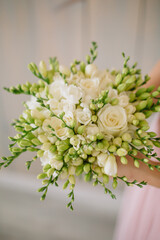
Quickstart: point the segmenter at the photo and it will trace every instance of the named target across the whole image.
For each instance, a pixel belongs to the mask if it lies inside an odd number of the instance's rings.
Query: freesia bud
[[[104,172],[105,174],[111,176],[115,176],[117,173],[117,165],[115,156],[112,154],[110,154],[107,159],[106,164],[105,162]]]

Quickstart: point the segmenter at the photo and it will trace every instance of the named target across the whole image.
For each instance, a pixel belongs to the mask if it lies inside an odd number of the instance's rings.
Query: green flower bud
[[[121,157],[124,156],[126,156],[128,152],[127,151],[127,150],[123,148],[119,148],[117,151],[117,155]]]
[[[139,124],[139,120],[135,119],[132,121],[133,125],[137,126]]]
[[[95,109],[96,111],[96,107],[95,104],[91,103],[90,105],[90,109],[94,111]]]
[[[155,110],[156,112],[160,112],[160,104],[159,106],[155,106]]]
[[[76,180],[75,182],[75,178],[74,175],[70,175],[69,178],[70,185],[71,184],[75,184]]]
[[[119,102],[120,101],[116,98],[114,98],[113,100],[112,98],[111,105],[113,105],[114,106],[118,104]]]
[[[130,146],[129,146],[128,142],[123,142],[122,144],[122,148],[126,149],[128,152],[130,150]]]
[[[117,75],[115,79],[115,85],[118,86],[122,81],[122,74],[120,73],[118,74]]]
[[[157,136],[158,135],[154,132],[148,132],[149,136],[152,138]]]
[[[151,85],[151,86],[147,88],[147,92],[152,92],[154,90],[155,86],[153,85]]]
[[[63,190],[67,188],[69,184],[69,180],[68,180],[64,183],[63,188]]]
[[[144,111],[145,117],[145,118],[149,118],[152,114],[154,112],[150,111]]]
[[[105,103],[99,103],[97,104],[98,108],[102,108],[104,104]]]
[[[125,75],[127,75],[129,71],[128,67],[124,67],[122,70],[122,73]]]
[[[46,172],[51,168],[51,165],[50,164],[46,164],[43,168],[43,172],[47,173]]]
[[[58,154],[56,154],[54,158],[55,158],[55,160],[59,161],[63,160],[63,156]]]
[[[119,85],[118,85],[117,89],[119,93],[125,91],[126,89],[126,85],[127,84],[123,83]]]
[[[40,61],[39,65],[39,69],[41,73],[43,76],[43,77],[47,77],[47,69],[46,65],[44,61]]]
[[[79,165],[81,166],[77,166],[76,169],[75,173],[77,177],[78,176],[81,175],[83,172],[83,165]]]
[[[22,150],[22,149],[17,147],[14,147],[10,148],[11,152],[15,153],[23,151]]]
[[[134,161],[134,166],[138,168],[139,168],[140,165],[138,160],[136,158]]]
[[[143,160],[144,163],[147,163],[149,160],[145,158]]]
[[[79,139],[76,135],[71,138],[70,139],[70,143],[71,145],[76,146],[78,145],[80,140]]]
[[[142,93],[139,97],[140,100],[145,100],[149,98],[150,97],[150,93],[144,92],[146,93]]]
[[[136,96],[135,93],[132,92],[129,94],[130,102],[133,102],[134,101]]]
[[[25,127],[24,127],[26,131],[30,131],[32,128],[33,127],[29,125],[25,125]]]
[[[91,58],[89,57],[91,56],[87,55],[86,58],[87,63],[90,63]]]
[[[130,143],[132,140],[132,138],[130,134],[128,133],[124,133],[122,136],[122,140]]]
[[[69,149],[69,154],[71,155],[75,155],[76,153],[76,151],[73,147]]]
[[[89,163],[86,163],[83,168],[85,173],[88,173],[89,172],[91,168]]]
[[[141,120],[145,120],[145,114],[141,112],[137,112],[133,115],[137,118],[135,119]]]
[[[100,140],[101,140],[105,137],[104,136],[102,133],[98,133],[97,135],[97,139]]]
[[[35,125],[41,127],[42,125],[42,121],[39,119],[35,119]]]
[[[49,183],[49,180],[46,179],[42,181],[42,185],[45,185]]]
[[[82,157],[83,159],[87,159],[87,154],[83,153],[79,156]]]
[[[90,171],[89,173],[85,175],[84,179],[86,182],[91,181],[92,175],[92,173]]]
[[[19,145],[22,147],[28,147],[32,145],[32,143],[30,141],[23,139],[19,142]]]
[[[92,141],[96,141],[97,140],[97,136],[96,135],[92,135],[88,138]]]
[[[116,179],[114,179],[112,185],[112,186],[114,190],[117,186],[117,184],[118,184]]]
[[[42,145],[42,144],[37,138],[33,138],[31,141],[34,145],[39,146],[37,145]]]
[[[147,89],[145,88],[141,88],[137,90],[136,95],[137,97],[146,92]]]
[[[57,149],[56,145],[51,145],[51,148],[50,146],[49,150],[51,153],[55,153]]]
[[[155,91],[154,92],[153,91],[151,95],[153,96],[151,97],[156,97],[160,94],[159,91]]]
[[[84,62],[81,62],[80,65],[80,69],[84,74],[85,72],[85,68],[86,66]]]
[[[132,145],[133,144],[136,146],[141,146],[142,144],[141,140],[137,139],[133,139],[132,141]]]
[[[104,184],[108,184],[109,180],[109,176],[105,174],[103,174],[103,182]]]
[[[120,159],[122,164],[127,164],[128,162],[127,158],[123,156],[122,155],[121,159]]]
[[[67,153],[64,157],[64,160],[66,163],[70,161],[71,158],[70,157]]]
[[[38,150],[37,153],[38,158],[39,157],[43,157],[44,151],[42,150]]]
[[[117,148],[115,145],[110,145],[108,149],[108,151],[112,153],[116,152]]]
[[[57,150],[60,152],[62,152],[66,151],[69,147],[69,145],[64,143],[65,144],[61,144],[57,146]]]
[[[140,111],[146,108],[147,104],[147,100],[143,100],[145,101],[141,101],[136,107],[137,111]]]
[[[147,107],[150,108],[152,107],[153,103],[153,99],[152,98],[148,98],[147,101]]]
[[[101,142],[100,141],[97,145],[98,149],[103,149],[104,147],[103,143]]]
[[[50,177],[52,176],[55,170],[55,168],[50,168],[47,172],[47,176]]]
[[[69,138],[73,136],[74,136],[74,131],[72,129],[68,129],[68,136]]]
[[[47,177],[47,174],[46,173],[42,173],[38,175],[37,178],[38,179],[43,179]]]
[[[152,142],[154,145],[155,146],[159,148],[160,148],[160,142],[158,141],[152,141]]]
[[[147,121],[145,120],[143,120],[139,122],[139,124],[140,128],[144,131],[146,131],[150,128]]]
[[[106,150],[109,146],[109,143],[107,139],[103,139],[102,142]]]
[[[82,126],[78,127],[77,132],[77,133],[81,135],[85,132],[86,128],[83,124]]]
[[[117,137],[113,139],[113,144],[120,147],[122,143],[122,138],[121,137]]]
[[[95,162],[96,158],[94,157],[89,157],[88,160],[88,162],[92,163]]]
[[[96,115],[92,115],[91,119],[94,123],[95,122],[97,121],[97,116]]]

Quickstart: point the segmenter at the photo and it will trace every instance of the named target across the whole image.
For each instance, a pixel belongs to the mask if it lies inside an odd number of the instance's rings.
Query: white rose
[[[114,176],[112,177],[116,176],[117,172],[117,165],[115,156],[112,154],[110,155],[109,155],[105,164],[104,169],[104,173],[110,176]]]
[[[84,90],[86,95],[88,95],[93,98],[97,97],[98,95],[99,82],[99,78],[85,78],[87,79],[82,79],[80,82],[80,87]]]
[[[118,136],[122,131],[126,131],[127,129],[127,117],[126,112],[123,107],[117,106],[111,106],[110,104],[106,104],[98,113],[98,126],[100,129],[104,134],[108,134],[114,136]]]
[[[97,158],[97,162],[100,167],[104,167],[106,163],[108,156],[108,154],[104,153],[102,153],[98,155]]]
[[[80,108],[76,110],[76,117],[78,122],[82,124],[87,125],[91,120],[91,110],[90,112],[89,108],[85,108],[81,109]]]

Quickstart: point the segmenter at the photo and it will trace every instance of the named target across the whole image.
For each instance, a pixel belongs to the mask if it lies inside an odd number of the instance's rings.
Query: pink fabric
[[[150,186],[146,186],[141,189],[135,186],[133,187],[127,187],[124,194],[123,201],[121,209],[119,216],[115,233],[115,240],[160,240],[160,189],[155,187]],[[151,127],[152,131],[158,132],[160,127],[159,124],[159,115],[156,115],[152,122],[152,126]],[[155,149],[159,156],[160,156],[160,149]]]

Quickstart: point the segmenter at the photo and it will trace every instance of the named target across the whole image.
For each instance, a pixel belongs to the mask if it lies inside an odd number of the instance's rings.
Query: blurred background
[[[13,119],[18,117],[21,113],[23,109],[22,101],[27,100],[26,96],[14,96],[4,91],[3,86],[7,87],[28,81],[36,81],[27,68],[28,63],[32,61],[38,64],[41,59],[47,61],[49,57],[57,56],[60,62],[65,65],[69,65],[75,58],[79,59],[83,59],[88,52],[92,41],[98,42],[98,59],[95,61],[99,68],[120,68],[123,61],[121,55],[123,51],[131,57],[131,63],[137,61],[144,74],[149,72],[160,58],[160,0],[136,0],[132,1],[122,0],[12,0],[0,0],[0,156],[9,155],[8,146],[9,143],[8,136],[14,136],[15,132],[10,125]],[[31,166],[30,172],[27,172],[25,165],[25,160],[31,160],[32,155],[26,154],[19,158],[6,169],[0,170],[0,240],[35,240],[39,239],[52,240],[84,240],[91,239],[108,240],[113,239],[117,216],[120,208],[124,186],[120,184],[119,188],[115,192],[117,196],[117,200],[111,200],[109,196],[104,195],[103,189],[98,188],[94,188],[89,184],[85,184],[80,180],[77,185],[75,208],[74,213],[67,210],[65,206],[67,202],[66,195],[68,191],[62,191],[61,188],[50,188],[46,201],[39,202],[40,194],[36,193],[36,189],[41,186],[41,181],[36,179],[36,175],[41,171],[41,167],[38,161]]]

